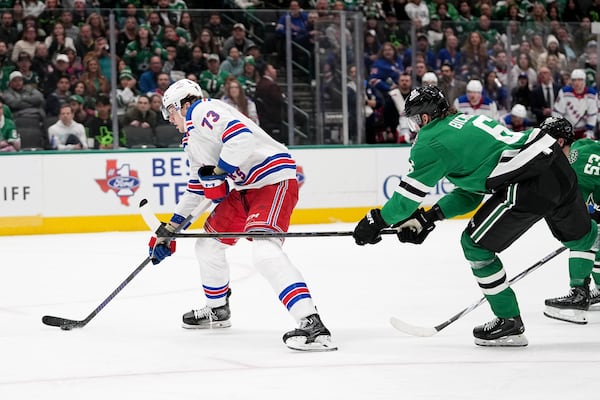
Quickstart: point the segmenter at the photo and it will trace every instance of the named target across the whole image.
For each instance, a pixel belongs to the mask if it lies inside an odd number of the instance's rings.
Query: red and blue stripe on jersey
[[[222,142],[225,143],[235,137],[241,134],[246,133],[252,134],[252,132],[245,124],[238,120],[233,120],[228,123],[226,128],[221,137]]]
[[[273,173],[275,173],[283,169],[295,169],[296,165],[290,154],[286,153],[279,153],[265,159],[262,163],[256,165],[249,170],[246,178],[241,182],[236,182],[236,184],[242,185],[246,185],[254,183]]]
[[[286,287],[279,295],[279,299],[289,311],[293,305],[300,300],[306,298],[311,298],[311,296],[306,284],[307,283],[301,282],[297,282]]]

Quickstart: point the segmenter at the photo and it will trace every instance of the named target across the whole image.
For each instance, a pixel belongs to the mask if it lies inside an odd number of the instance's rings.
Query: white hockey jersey
[[[227,172],[230,187],[237,190],[254,189],[291,179],[296,179],[296,165],[286,146],[276,141],[251,120],[228,104],[216,99],[203,99],[196,102],[188,109],[185,121],[187,131],[182,142],[188,158],[190,170],[187,190],[177,205],[175,212],[177,217],[188,215],[205,195],[198,176],[199,168],[206,165],[215,165]],[[173,221],[178,222],[176,216]]]
[[[593,131],[597,123],[598,104],[597,93],[595,89],[591,88],[586,88],[582,94],[576,94],[571,86],[564,86],[559,92],[554,104],[552,115],[555,117],[564,117],[572,124],[575,130]]]
[[[453,104],[457,111],[465,114],[474,115],[485,115],[491,118],[496,121],[500,121],[500,116],[495,101],[483,95],[478,105],[473,106],[469,101],[467,94],[457,97]]]

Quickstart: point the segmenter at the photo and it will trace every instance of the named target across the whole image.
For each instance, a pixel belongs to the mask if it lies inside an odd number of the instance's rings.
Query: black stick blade
[[[43,316],[42,321],[45,325],[59,327],[63,330],[70,330],[73,328],[77,328],[82,327],[81,321],[77,321],[58,317],[53,316],[49,316],[45,315],[47,316]]]

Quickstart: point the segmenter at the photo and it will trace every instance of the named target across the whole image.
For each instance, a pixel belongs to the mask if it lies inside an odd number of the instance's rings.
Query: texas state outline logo
[[[105,193],[110,190],[114,191],[122,204],[129,207],[129,199],[139,189],[140,183],[137,170],[132,170],[129,164],[123,164],[119,167],[117,164],[117,160],[106,160],[106,179],[94,179]]]

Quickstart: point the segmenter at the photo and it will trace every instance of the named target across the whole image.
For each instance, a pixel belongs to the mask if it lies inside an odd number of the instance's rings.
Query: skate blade
[[[544,315],[550,318],[567,322],[583,325],[588,323],[586,310],[561,309],[554,307],[546,306],[544,313]]]
[[[528,345],[528,341],[524,334],[520,334],[518,335],[511,335],[492,340],[488,340],[476,338],[474,340],[475,344],[480,346],[489,347],[523,347]]]
[[[228,319],[227,321],[215,321],[203,324],[190,324],[182,323],[182,327],[186,329],[214,329],[227,328],[231,327],[231,323]]]
[[[317,336],[317,337],[314,341],[310,343],[306,343],[306,336],[296,336],[288,338],[285,343],[287,347],[293,350],[299,351],[312,352],[316,352],[335,351],[338,349],[337,346],[332,343],[330,336],[326,335]]]

